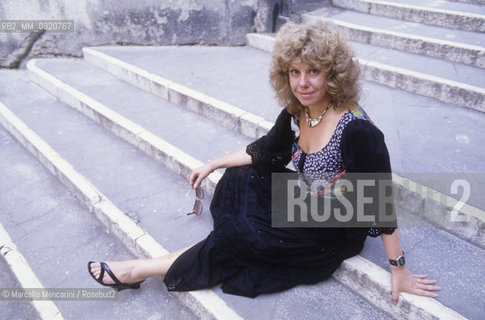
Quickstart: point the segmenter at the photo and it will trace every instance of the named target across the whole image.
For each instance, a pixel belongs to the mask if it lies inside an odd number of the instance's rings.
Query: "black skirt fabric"
[[[235,258],[217,246],[212,232],[207,238],[192,247],[182,254],[173,264],[164,278],[164,282],[169,290],[186,291],[208,288],[220,283],[232,277],[241,271],[241,267],[237,263]]]
[[[214,238],[212,232],[208,237],[185,252],[175,261],[163,279],[169,291],[190,291],[209,288],[222,283],[222,289],[225,293],[244,296],[253,298],[262,293],[268,293],[280,291],[288,289],[298,284],[293,281],[282,279],[270,279],[264,276],[255,270],[248,268],[234,256],[218,246]]]
[[[341,229],[319,228],[314,229],[294,228],[272,228],[271,223],[271,178],[270,171],[260,166],[251,165],[227,169],[216,188],[210,209],[214,219],[214,229],[207,238],[185,252],[175,261],[163,279],[169,291],[188,291],[211,287],[222,282],[222,290],[227,293],[255,298],[258,294],[282,291],[300,284],[312,284],[329,277],[338,267],[345,258],[345,231]],[[362,247],[363,242],[357,246],[359,252]]]

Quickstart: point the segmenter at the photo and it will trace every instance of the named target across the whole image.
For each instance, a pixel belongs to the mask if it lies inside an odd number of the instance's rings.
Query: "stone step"
[[[361,65],[364,79],[370,81],[437,99],[441,101],[485,112],[485,72],[481,69],[470,66],[419,55],[357,42],[350,42]],[[275,34],[260,34],[254,33],[247,35],[248,45],[264,51],[271,52],[275,39]]]
[[[125,53],[129,59],[141,47],[131,47],[135,51],[120,52],[117,47],[106,47],[102,48],[83,48],[83,53],[86,61],[123,79],[146,91],[178,105],[182,105],[188,109],[220,123],[225,127],[252,138],[256,138],[266,133],[272,126],[271,122],[279,113],[273,100],[267,109],[259,106],[261,99],[267,98],[267,92],[271,90],[265,77],[261,78],[256,77],[250,73],[258,74],[267,68],[268,58],[266,54],[245,48],[238,50],[231,48],[218,47],[217,51],[221,57],[229,55],[238,60],[238,64],[231,66],[233,72],[243,76],[242,81],[253,84],[261,89],[252,94],[241,95],[237,85],[238,81],[227,75],[225,71],[221,72],[219,68],[209,70],[205,67],[212,65],[214,56],[212,50],[206,51],[200,47],[195,50],[190,58],[197,58],[201,63],[191,65],[192,71],[186,71],[177,78],[170,80],[155,73],[150,69],[160,70],[168,67],[170,74],[177,74],[178,65],[165,65],[161,68],[157,68],[153,62],[159,60],[160,47],[152,47],[143,52],[144,57],[139,65],[132,64],[132,60],[124,61]],[[177,58],[180,53],[178,47],[164,47],[163,54],[173,61],[182,62]],[[257,60],[252,60],[253,55],[257,55]],[[244,109],[238,107],[243,102]],[[208,76],[212,81],[207,84]],[[109,50],[114,49],[114,56]],[[229,91],[229,87],[234,88]]]
[[[157,257],[169,252],[147,232],[138,226],[134,221],[140,221],[139,211],[148,208],[152,221],[147,222],[156,228],[163,221],[165,229],[156,233],[166,241],[172,241],[171,246],[185,247],[201,238],[200,232],[208,227],[200,221],[192,220],[192,234],[179,234],[173,239],[174,230],[181,230],[188,227],[187,221],[178,219],[185,214],[180,212],[179,202],[173,200],[188,197],[186,183],[175,181],[173,175],[157,172],[159,165],[121,141],[74,110],[60,103],[53,97],[33,84],[11,73],[4,75],[2,86],[10,89],[9,94],[1,99],[21,116],[22,120],[1,104],[2,109],[0,123],[42,162],[56,177],[62,181],[93,214],[107,226],[108,230],[121,240],[130,251],[140,258]],[[195,292],[174,294],[199,317],[210,319],[240,318],[227,305],[210,290],[203,290]],[[91,179],[107,189],[109,194],[122,205],[123,212],[96,187],[77,171],[62,156],[67,152],[76,168],[87,170],[91,169]],[[115,252],[110,255],[103,255],[98,252],[92,252],[89,257],[75,263],[83,265],[83,274],[86,274],[86,262],[95,258],[111,260],[128,258]],[[145,160],[144,164],[131,165],[124,163],[119,159],[139,159]],[[164,210],[171,210],[173,221],[165,221]],[[155,209],[143,203],[148,200],[154,202],[161,201]],[[38,133],[43,134],[41,138],[21,121],[26,120]],[[47,139],[61,152],[62,157],[42,139]],[[167,190],[172,190],[168,199],[159,197]],[[22,99],[22,93],[31,93],[31,99]],[[179,223],[178,228],[173,229],[169,222]],[[88,283],[96,285],[87,274]],[[52,123],[54,118],[58,126],[53,128]],[[168,208],[167,203],[171,203],[174,207]],[[109,250],[112,244],[104,246]],[[119,181],[124,180],[124,186]]]
[[[332,4],[337,7],[345,9],[349,9],[365,13],[408,21],[456,29],[480,32],[485,32],[485,6],[435,0],[431,1],[409,0],[333,0]]]
[[[249,48],[199,47],[100,47],[84,49],[86,60],[153,94],[171,100],[173,95],[160,94],[177,86],[176,102],[191,109],[199,91],[204,97],[211,96],[213,102],[210,107],[221,111],[229,104],[235,104],[240,113],[221,112],[221,119],[232,119],[232,123],[240,123],[239,113],[252,114],[263,119],[259,124],[265,125],[276,118],[279,109],[268,84],[269,54]],[[432,99],[417,96],[365,82],[363,105],[385,134],[394,171],[402,175],[409,176],[411,172],[481,172],[484,164],[468,157],[476,152],[476,156],[485,151],[480,143],[485,128],[483,115],[475,111],[439,103]],[[467,205],[463,206],[459,212],[465,213],[469,222],[453,226],[449,209],[457,204],[445,195],[450,193],[450,185],[436,187],[437,192],[423,186],[422,183],[429,185],[441,179],[435,176],[428,180],[424,175],[415,175],[412,181],[396,174],[393,179],[399,190],[399,205],[403,208],[412,208],[413,213],[427,218],[468,240],[485,247],[485,234],[484,230],[485,213],[479,175],[470,174],[479,180],[472,183],[473,191]],[[439,163],[426,160],[430,151],[441,155]],[[464,149],[458,138],[464,135],[474,147]],[[238,132],[253,137],[258,135],[258,130],[251,131],[247,128]],[[206,114],[204,101],[200,100],[196,111]],[[197,59],[200,63],[185,67],[184,62]],[[227,74],[227,69],[238,75],[236,80]],[[455,133],[455,139],[443,138],[449,135],[450,130]],[[436,203],[436,199],[442,199],[441,204]],[[218,61],[216,66],[212,61]],[[477,148],[484,151],[477,152]]]
[[[335,8],[324,8],[301,15],[304,21],[313,21],[322,20],[331,21],[348,34],[350,40],[410,52],[474,66],[485,69],[485,58],[484,33],[458,30],[426,25],[352,11]]]
[[[103,260],[124,259],[131,259],[135,256],[111,233],[113,229],[104,226],[84,207],[76,200],[75,194],[67,189],[37,161],[36,157],[46,157],[42,161],[47,165],[47,159],[55,159],[49,166],[53,169],[65,172],[64,181],[79,179],[60,164],[60,158],[48,150],[39,140],[34,138],[32,142],[40,147],[34,157],[0,126],[0,143],[3,151],[0,156],[1,179],[0,190],[0,200],[2,211],[0,218],[0,245],[3,258],[7,260],[11,271],[18,279],[19,285],[13,284],[15,278],[2,278],[2,290],[27,288],[66,289],[77,293],[87,290],[100,288],[87,273],[87,261],[95,257]],[[194,315],[165,289],[157,279],[150,279],[143,284],[143,290],[137,293],[127,291],[119,292],[114,300],[91,300],[81,299],[52,301],[34,300],[33,305],[38,312],[40,319],[97,319],[144,318],[165,316],[159,319],[195,319]],[[7,309],[2,306],[0,314],[12,314],[1,319],[36,319],[27,315],[32,312],[25,302],[7,301]],[[60,104],[51,98],[43,99],[46,94],[37,90],[22,91],[28,93],[40,93],[36,102],[49,109],[49,104]],[[33,136],[26,127],[18,126],[23,133],[17,132],[17,136],[24,134],[31,140]],[[5,108],[2,104],[1,116],[3,125],[7,124]],[[23,88],[27,87],[24,79],[19,79],[17,74],[13,79],[24,83]],[[9,125],[20,124],[9,116]],[[2,82],[2,88],[12,88],[11,84],[6,87]]]
[[[1,305],[0,312],[0,319],[13,319],[17,318],[24,319],[42,319],[34,305],[29,301],[20,301],[13,303],[2,301],[0,304]],[[10,269],[10,267],[5,258],[0,258],[0,288],[8,288],[16,290],[21,290],[22,287],[16,279],[15,275]]]
[[[485,4],[485,0],[447,0],[449,1],[462,3],[479,4]]]
[[[17,285],[11,288],[2,287],[1,298],[2,301],[14,301],[9,304],[14,305],[16,300],[23,302],[22,305],[16,305],[15,308],[7,308],[2,312],[10,313],[20,311],[20,313],[31,314],[33,318],[62,320],[64,318],[54,302],[50,298],[40,301],[40,299],[33,300],[31,305],[25,306],[28,301],[22,301],[18,296],[23,288],[36,288],[42,290],[44,288],[26,260],[15,244],[10,236],[0,222],[0,252],[2,256],[2,261],[6,268],[3,272],[10,271],[10,273],[14,273],[14,277],[6,280],[15,283],[15,278],[21,286]]]
[[[185,180],[166,170],[132,146],[120,140],[76,111],[46,96],[38,87],[3,77],[2,86],[9,89],[7,94],[2,93],[3,99],[17,114],[10,114],[8,110],[2,112],[2,124],[7,127],[41,159],[51,158],[56,153],[47,143],[62,153],[56,157],[65,157],[80,173],[69,172],[63,175],[63,181],[80,179],[81,173],[97,184],[98,189],[86,181],[84,188],[71,182],[66,183],[75,189],[80,199],[92,199],[95,194],[105,203],[111,200],[147,231],[140,237],[137,226],[128,226],[134,222],[119,218],[115,220],[110,215],[97,212],[114,233],[121,237],[126,245],[143,256],[149,256],[161,251],[159,243],[171,251],[191,244],[205,237],[211,228],[211,218],[207,211],[202,216],[187,216],[185,212],[190,211],[193,198]],[[198,291],[179,295],[183,296],[192,295],[198,298],[200,306],[196,306],[196,313],[203,318],[234,319],[241,317],[248,319],[270,319],[279,314],[292,318],[324,312],[333,318],[342,318],[342,310],[349,316],[369,319],[390,317],[354,292],[332,278],[315,286],[302,286],[281,294],[266,295],[255,300],[223,294],[220,289]],[[26,124],[41,135],[45,142],[41,138],[19,132],[19,120],[14,120],[16,116],[21,117]],[[54,172],[62,170],[56,163],[43,160]],[[20,92],[27,94],[27,98],[12,104]],[[154,241],[140,240],[150,234],[157,235]],[[457,314],[445,308],[439,312],[451,315]],[[378,268],[378,274],[384,276],[386,272]],[[436,302],[431,300],[431,306],[441,306]],[[7,86],[7,83],[16,83],[16,87]],[[210,196],[203,203],[208,207]],[[407,298],[403,297],[403,304],[408,305]],[[136,107],[144,110],[145,104]],[[99,253],[90,253],[99,257]],[[205,313],[200,308],[208,309]],[[36,146],[32,146],[31,139]]]
[[[408,268],[415,273],[426,273],[430,279],[437,279],[438,285],[442,288],[437,297],[439,302],[469,319],[480,319],[483,312],[483,300],[485,296],[485,286],[481,287],[475,291],[476,295],[470,295],[469,288],[476,287],[475,282],[480,280],[485,274],[485,270],[480,265],[485,257],[485,249],[476,246],[432,225],[421,221],[419,225],[401,227],[404,221],[414,219],[402,209],[398,213],[399,234],[406,256]],[[381,240],[377,238],[368,238],[360,256],[382,268],[386,268],[388,263],[385,259],[386,252]],[[456,278],[460,278],[459,282],[464,281],[458,285]]]
[[[389,274],[383,269],[376,266],[375,263],[358,256],[347,260],[335,275],[335,278],[347,284],[355,291],[359,293],[384,310],[391,313],[396,312],[405,317],[412,317],[418,315],[439,312],[444,312],[449,316],[453,315],[459,317],[455,312],[436,301],[428,299],[416,299],[403,294],[403,300],[400,307],[393,307],[389,300],[381,298],[387,296],[389,288]],[[93,85],[83,79],[104,79],[102,72],[93,70],[93,74],[84,73],[84,77],[77,78],[76,81],[69,75],[78,74],[83,74],[82,65],[71,61],[59,61],[48,60],[35,62],[36,67],[46,70],[55,75],[55,77],[63,81],[63,87],[58,91],[58,96],[67,100],[73,99],[67,97],[65,88],[75,86],[78,91],[88,90]],[[117,96],[109,93],[109,87],[116,87],[123,86],[122,82],[114,85],[114,80],[106,81],[105,84],[98,82],[96,86],[99,91],[104,91],[107,95],[111,97],[111,101],[105,101],[109,108],[118,109],[120,102]],[[238,314],[245,317],[238,308],[239,304],[227,303],[233,307]],[[167,113],[159,107],[159,115],[151,114],[155,117],[162,117]],[[185,128],[181,125],[176,128],[170,129],[185,132],[190,128]],[[141,107],[147,106],[146,100],[144,103],[136,107],[138,113]],[[210,127],[218,125],[206,121],[205,125]],[[476,249],[479,255],[483,250],[477,247]],[[177,226],[172,226],[170,230],[178,230]],[[156,235],[164,232],[149,232]],[[203,136],[203,131],[200,131],[198,135]],[[55,64],[61,64],[62,66],[52,66]],[[138,125],[144,127],[144,122]],[[369,282],[374,284],[369,288]],[[68,159],[71,161],[76,161],[76,159]],[[107,193],[113,187],[107,189]],[[159,106],[162,102],[158,101]],[[126,100],[127,96],[122,98]],[[102,161],[99,158],[97,162]],[[137,96],[142,93],[138,92]]]

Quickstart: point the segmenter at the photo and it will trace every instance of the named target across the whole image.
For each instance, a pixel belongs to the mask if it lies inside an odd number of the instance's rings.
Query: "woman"
[[[335,177],[343,173],[391,172],[389,158],[383,135],[372,123],[357,103],[359,91],[358,81],[359,69],[347,44],[327,25],[320,23],[314,25],[287,23],[278,33],[273,52],[270,80],[281,103],[285,106],[270,132],[243,149],[218,158],[193,171],[189,179],[192,188],[198,188],[205,177],[218,168],[227,168],[215,191],[211,209],[214,220],[214,229],[205,240],[191,247],[154,259],[101,263],[90,262],[87,269],[98,283],[120,289],[140,287],[140,283],[149,276],[162,275],[169,290],[184,291],[205,288],[221,283],[223,292],[251,297],[261,294],[282,291],[300,284],[312,284],[329,277],[345,259],[359,253],[367,236],[381,236],[391,265],[392,285],[392,301],[397,304],[399,292],[403,291],[424,296],[437,297],[432,291],[439,290],[434,280],[427,280],[425,275],[412,275],[404,264],[404,254],[401,247],[397,227],[289,228],[272,228],[271,223],[271,173],[286,172],[288,163],[292,163],[297,172],[308,174],[317,173],[330,174]]]

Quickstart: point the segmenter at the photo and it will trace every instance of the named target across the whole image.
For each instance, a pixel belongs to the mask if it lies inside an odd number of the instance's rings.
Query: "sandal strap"
[[[88,271],[91,276],[94,280],[102,285],[107,285],[105,284],[104,284],[102,280],[104,276],[105,271],[102,267],[101,270],[101,271],[98,277],[97,277],[92,273],[91,268],[91,264],[96,263],[97,262],[91,261],[88,264]]]
[[[113,273],[110,269],[108,265],[106,263],[102,262],[100,262],[101,268],[100,281],[102,281],[102,276],[104,273],[105,270],[108,274],[117,285],[121,285],[121,283],[118,279]]]
[[[101,268],[101,271],[99,277],[95,280],[102,284],[104,284],[102,280],[104,278],[104,274],[105,272],[104,268]]]

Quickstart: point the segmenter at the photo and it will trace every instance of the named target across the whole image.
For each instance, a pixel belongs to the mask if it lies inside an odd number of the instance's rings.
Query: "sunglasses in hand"
[[[201,187],[197,187],[195,190],[196,196],[196,198],[192,212],[186,214],[189,215],[193,215],[191,214],[199,215],[202,213],[203,207],[202,201],[201,201],[204,197],[204,193]]]

